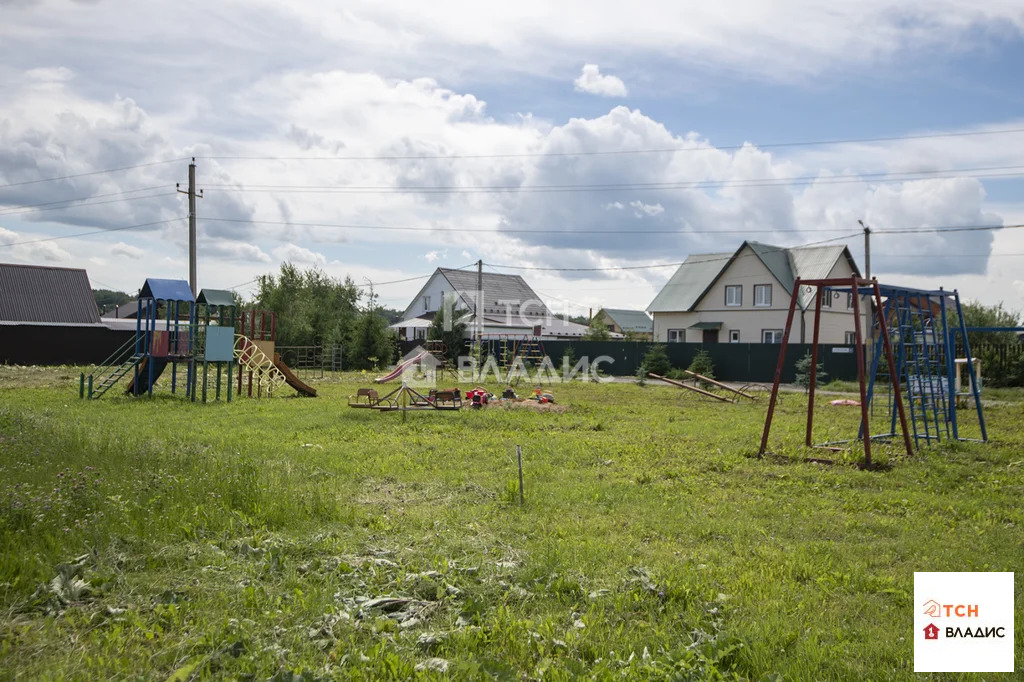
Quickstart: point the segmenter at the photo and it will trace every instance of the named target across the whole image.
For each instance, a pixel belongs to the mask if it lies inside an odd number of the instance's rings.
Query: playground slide
[[[274,366],[284,375],[286,383],[301,394],[310,397],[317,397],[316,389],[301,381],[281,359],[279,353],[274,353]]]
[[[426,351],[423,351],[414,357],[398,364],[395,369],[385,376],[375,379],[375,383],[385,383],[393,380],[399,376],[409,367],[417,363],[430,354]]]
[[[148,392],[150,387],[148,362],[151,358],[145,357],[139,364],[137,370],[133,370],[128,373],[129,379],[125,393],[129,395],[135,394],[135,378],[137,371],[139,384],[138,391],[138,395]],[[164,358],[153,358],[153,378],[152,383],[155,384],[168,364],[168,360]]]

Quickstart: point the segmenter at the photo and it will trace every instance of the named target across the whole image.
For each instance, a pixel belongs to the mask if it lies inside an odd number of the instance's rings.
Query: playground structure
[[[301,380],[281,359],[275,349],[276,315],[273,311],[263,310],[249,310],[243,312],[240,318],[239,333],[234,336],[234,357],[239,362],[238,385],[238,394],[260,398],[265,394],[270,397],[280,386],[287,384],[304,396],[316,397],[316,390]]]
[[[695,386],[691,386],[683,382],[652,373],[648,373],[648,377],[661,381],[692,392],[724,402],[729,402],[734,403],[738,400],[722,396]],[[740,389],[736,389],[723,383],[689,370],[681,370],[687,375],[698,381],[703,382],[708,385],[713,386],[731,393],[754,401],[756,397]]]
[[[394,380],[417,368],[424,374],[430,372],[436,380],[442,380],[446,375],[450,375],[452,379],[457,379],[457,373],[447,357],[448,348],[442,341],[434,340],[427,340],[423,346],[399,362],[396,367],[386,374],[374,380],[377,383],[386,383]]]
[[[966,367],[974,367],[957,291],[931,291],[880,285],[876,279],[866,280],[855,275],[850,278],[806,280],[797,279],[794,285],[759,454],[763,456],[766,451],[794,315],[802,287],[816,298],[805,441],[805,445],[836,451],[853,440],[862,440],[864,449],[864,465],[871,467],[871,441],[887,441],[901,435],[907,455],[912,455],[914,446],[945,438],[960,439],[957,420],[956,333],[962,333]],[[844,291],[851,295],[860,400],[861,422],[856,439],[813,444],[812,439],[822,295]],[[886,385],[889,429],[885,432],[873,435],[870,430],[869,409],[879,385]],[[873,303],[873,349],[870,371],[866,368],[860,311],[862,295],[868,295]],[[970,395],[974,399],[983,441],[987,437],[980,399],[978,376],[969,370]],[[949,311],[956,312],[957,324],[950,323]],[[910,420],[906,414],[907,404],[910,408]]]
[[[229,403],[232,398],[233,342],[236,312],[236,305],[233,294],[229,291],[205,289],[200,292],[195,304],[194,345],[194,370],[190,373],[192,382],[189,393],[194,402],[198,391],[198,377],[201,368],[202,380],[202,401],[207,402],[209,367],[211,363],[215,366],[215,399],[220,400],[222,373],[226,367],[226,399]]]
[[[135,335],[90,372],[80,374],[80,398],[99,399],[124,378],[129,378],[125,391],[129,396],[152,395],[154,385],[170,366],[170,387],[172,395],[178,392],[178,364],[185,365],[185,396],[195,402],[200,396],[207,403],[211,364],[215,373],[215,400],[221,400],[222,376],[227,371],[226,401],[232,401],[234,361],[239,363],[237,396],[243,394],[243,374],[248,376],[248,395],[252,395],[255,384],[257,398],[264,392],[269,395],[282,384],[287,383],[303,395],[316,396],[316,390],[301,381],[274,353],[273,340],[275,321],[273,314],[262,311],[246,311],[238,318],[234,297],[229,291],[206,289],[196,299],[186,281],[150,278],[145,281],[139,296]],[[259,339],[255,342],[243,334],[235,334],[235,323]]]
[[[543,366],[545,359],[549,362],[538,327],[533,334],[517,335],[501,335],[485,340],[487,354],[495,359],[499,368],[507,370],[504,381],[508,386],[518,386],[526,368],[530,366]],[[537,379],[550,382],[549,369],[542,374],[538,374]]]
[[[195,339],[195,299],[186,281],[150,278],[145,281],[139,295],[135,337],[124,344],[89,373],[82,373],[80,380],[80,398],[98,399],[104,395],[125,376],[130,378],[125,393],[132,395],[152,394],[153,386],[170,363],[171,367],[171,393],[177,392],[177,366],[180,362],[186,366],[185,396],[191,395],[195,382],[195,368],[193,350]]]
[[[879,401],[875,399],[882,386],[886,392],[886,413],[890,418],[889,432],[871,436],[875,439],[893,435],[895,431],[894,387],[898,382],[904,389],[904,399],[910,413],[910,425],[915,447],[944,439],[962,440],[958,418],[958,407],[974,403],[982,441],[987,441],[987,432],[980,397],[981,387],[979,362],[972,355],[957,290],[926,290],[880,285],[880,291],[885,300],[881,317],[885,319],[891,346],[896,349],[896,381],[878,361],[882,335],[877,323],[874,328],[875,345],[867,394],[867,400],[873,409]],[[957,334],[960,334],[965,357],[956,358]],[[965,383],[963,376],[965,369],[968,377]]]
[[[870,434],[865,369],[864,349],[860,315],[860,289],[868,289],[875,301],[878,324],[890,375],[898,376],[890,338],[882,308],[882,301],[877,279],[867,280],[854,275],[848,279],[839,278],[831,279],[801,280],[798,276],[794,283],[770,400],[758,455],[763,457],[766,451],[792,326],[801,288],[806,287],[809,295],[813,290],[815,309],[805,443],[809,447],[823,447],[830,450],[838,450],[836,442],[814,446],[812,442],[814,403],[817,375],[817,359],[821,316],[822,294],[834,287],[849,286],[852,293],[855,343],[855,350],[857,357],[861,419],[860,434]],[[907,454],[911,456],[912,452],[899,381],[892,384],[895,405],[899,418]],[[866,437],[862,439],[864,447],[864,463],[866,467],[872,466],[871,453],[872,437]]]
[[[357,394],[349,397],[348,405],[354,408],[373,409],[383,412],[398,411],[435,410],[450,411],[462,409],[462,399],[460,391],[456,388],[450,389],[431,389],[426,397],[403,381],[401,385],[386,395],[380,396],[376,390],[364,388],[358,389]]]

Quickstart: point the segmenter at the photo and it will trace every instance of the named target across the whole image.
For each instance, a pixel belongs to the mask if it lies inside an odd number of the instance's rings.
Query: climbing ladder
[[[518,386],[522,376],[522,372],[512,372],[519,366],[527,366],[531,365],[539,367],[547,356],[541,338],[537,336],[525,336],[512,341],[513,359],[509,366],[507,381],[508,385]],[[547,371],[542,375],[537,376],[542,380],[546,380],[549,384],[551,380]]]
[[[286,382],[286,377],[275,365],[273,361],[249,338],[240,334],[235,334],[234,354],[240,366],[240,377],[243,370],[251,371],[253,380],[257,387],[257,396],[265,389],[268,396],[279,387]]]
[[[903,396],[909,410],[909,419],[916,447],[944,439],[960,439],[957,418],[955,379],[955,334],[962,333],[968,366],[972,365],[958,292],[930,291],[882,286],[881,291],[886,298],[883,309],[891,344],[896,353],[896,377],[889,376],[888,368],[878,360],[883,354],[883,340],[877,324],[870,382],[866,397],[874,409],[875,388],[881,381],[887,390],[886,407],[890,416],[890,432],[874,438],[895,434],[897,414],[894,403],[893,386],[896,380],[904,387]],[[970,372],[970,390],[974,399],[983,440],[988,440],[976,377]],[[953,326],[947,315],[947,307],[955,307],[959,324]]]
[[[90,399],[99,399],[125,376],[132,372],[143,356],[134,354],[136,341],[133,336],[116,350],[105,360],[87,374],[83,374],[80,389],[80,397],[86,397]]]

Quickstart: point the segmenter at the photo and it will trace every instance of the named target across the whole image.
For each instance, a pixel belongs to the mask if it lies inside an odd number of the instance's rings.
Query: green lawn
[[[638,679],[865,680],[916,679],[912,671],[913,571],[1017,571],[1016,607],[1024,613],[1024,403],[1004,398],[986,410],[992,443],[936,446],[910,459],[880,444],[875,453],[883,470],[865,471],[853,466],[860,452],[839,453],[835,466],[805,463],[801,437],[807,399],[797,392],[783,395],[772,440],[773,458],[755,458],[767,403],[718,405],[671,387],[581,383],[553,387],[564,414],[498,409],[386,414],[346,408],[345,398],[368,380],[353,373],[318,385],[318,399],[282,397],[202,405],[172,397],[77,399],[77,369],[0,369],[0,678],[297,679],[404,679],[418,675],[473,679]],[[820,398],[817,438],[825,440],[855,435],[858,410],[827,405],[832,395]],[[526,504],[518,506],[515,445],[524,446]],[[1017,667],[1024,670],[1024,634],[1017,627]]]

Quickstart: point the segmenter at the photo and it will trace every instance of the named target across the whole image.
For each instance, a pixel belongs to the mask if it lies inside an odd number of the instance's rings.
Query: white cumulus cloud
[[[622,80],[618,77],[601,73],[598,64],[585,64],[579,77],[575,79],[574,83],[576,91],[608,97],[625,97],[628,93],[626,86]]]

